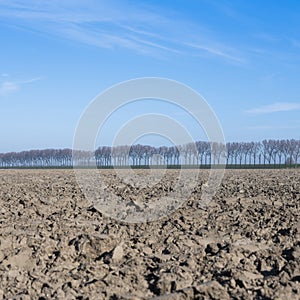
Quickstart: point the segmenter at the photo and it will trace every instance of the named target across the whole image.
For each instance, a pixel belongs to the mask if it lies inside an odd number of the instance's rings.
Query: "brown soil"
[[[196,200],[200,198],[201,190],[200,182],[184,205],[172,214],[157,222],[134,224],[123,224],[102,215],[84,196],[77,185],[72,170],[0,170],[0,299],[231,299],[300,299],[300,170],[227,170],[220,189],[209,206],[200,208]],[[106,175],[114,188],[112,171],[107,171]],[[172,171],[168,171],[168,176],[172,176]]]

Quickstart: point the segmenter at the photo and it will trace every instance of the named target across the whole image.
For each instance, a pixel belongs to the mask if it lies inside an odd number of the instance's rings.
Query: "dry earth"
[[[0,299],[168,299],[300,299],[300,170],[237,170],[227,171],[220,189],[208,207],[199,208],[196,201],[201,195],[201,179],[189,198],[179,210],[157,222],[134,224],[123,224],[104,216],[84,197],[77,184],[72,170],[0,170]],[[106,177],[112,189],[119,190],[112,171],[106,171]],[[137,196],[141,191],[132,189],[131,193]],[[175,171],[168,171],[167,176],[173,176]],[[208,171],[201,171],[205,177]]]

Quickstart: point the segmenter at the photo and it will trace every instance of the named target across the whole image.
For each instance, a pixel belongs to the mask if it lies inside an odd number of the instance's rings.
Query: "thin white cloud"
[[[300,110],[300,103],[292,102],[277,102],[279,103],[275,103],[248,110],[245,111],[246,113],[254,115],[261,114],[267,114],[271,113],[282,112],[291,111]]]
[[[234,51],[232,50],[227,50],[223,48],[225,47],[219,46],[215,46],[211,45],[209,46],[205,45],[205,43],[202,44],[186,43],[186,45],[192,48],[201,50],[210,54],[216,56],[226,59],[226,60],[240,63],[243,62],[243,58],[242,60],[239,56],[233,54]]]
[[[138,4],[133,6],[124,1],[109,1],[80,0],[76,1],[60,0],[26,2],[15,0],[1,0],[0,5],[0,16],[11,22],[18,23],[22,26],[48,34],[53,34],[87,44],[107,49],[126,48],[147,55],[167,54],[172,53],[176,55],[183,54],[207,53],[214,57],[218,57],[230,62],[241,62],[240,55],[230,47],[219,42],[213,33],[185,19],[176,12],[166,11],[158,11],[155,6]],[[201,43],[197,39],[201,35]]]
[[[29,79],[18,82],[20,84],[26,84],[31,83],[42,80],[44,78],[42,77],[35,77],[30,79]]]
[[[19,90],[19,86],[16,83],[8,81],[7,81],[0,83],[0,95],[1,97],[6,96],[18,90]]]
[[[258,125],[256,126],[251,126],[245,127],[246,129],[251,130],[277,130],[292,129],[296,129],[300,128],[300,125],[278,125],[280,126],[272,125]]]
[[[0,83],[0,97],[8,96],[8,95],[18,91],[21,89],[22,85],[32,83],[43,79],[43,77],[37,77],[29,79],[20,81],[7,81],[7,80]],[[7,76],[3,76],[6,77],[8,77],[8,73]]]

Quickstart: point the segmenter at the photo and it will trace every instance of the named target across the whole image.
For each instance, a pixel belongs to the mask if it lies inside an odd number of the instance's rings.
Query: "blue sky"
[[[180,81],[200,93],[215,111],[222,125],[226,141],[240,141],[289,138],[300,139],[300,2],[296,0],[278,1],[237,1],[196,0],[192,1],[155,1],[38,0],[34,1],[0,0],[0,30],[1,44],[0,67],[0,97],[2,114],[0,120],[0,152],[16,151],[34,148],[48,148],[71,147],[75,128],[80,115],[91,100],[102,91],[119,82],[139,77],[162,77]],[[127,107],[108,122],[102,143],[110,143],[111,134],[126,118],[148,112],[167,113],[174,109],[154,103]],[[189,117],[178,119],[187,126],[195,139],[203,139],[203,133]],[[173,111],[173,117],[179,116],[181,112]]]

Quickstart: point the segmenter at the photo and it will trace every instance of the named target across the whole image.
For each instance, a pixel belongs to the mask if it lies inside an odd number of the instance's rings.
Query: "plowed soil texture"
[[[73,170],[0,170],[0,299],[231,299],[300,299],[300,169],[283,169],[279,170],[227,170],[220,186],[210,203],[204,206],[199,205],[202,186],[209,171],[201,169],[199,181],[180,207],[157,221],[132,224],[117,221],[98,210],[90,199],[86,197],[78,185]],[[114,170],[103,170],[103,175],[110,192],[123,193],[134,204],[137,199],[156,197],[168,192],[172,179],[178,171],[168,169],[155,188],[145,186],[141,189],[128,184],[121,184]],[[136,170],[138,176],[142,179],[144,170]],[[185,170],[181,172],[195,172],[195,170]]]

